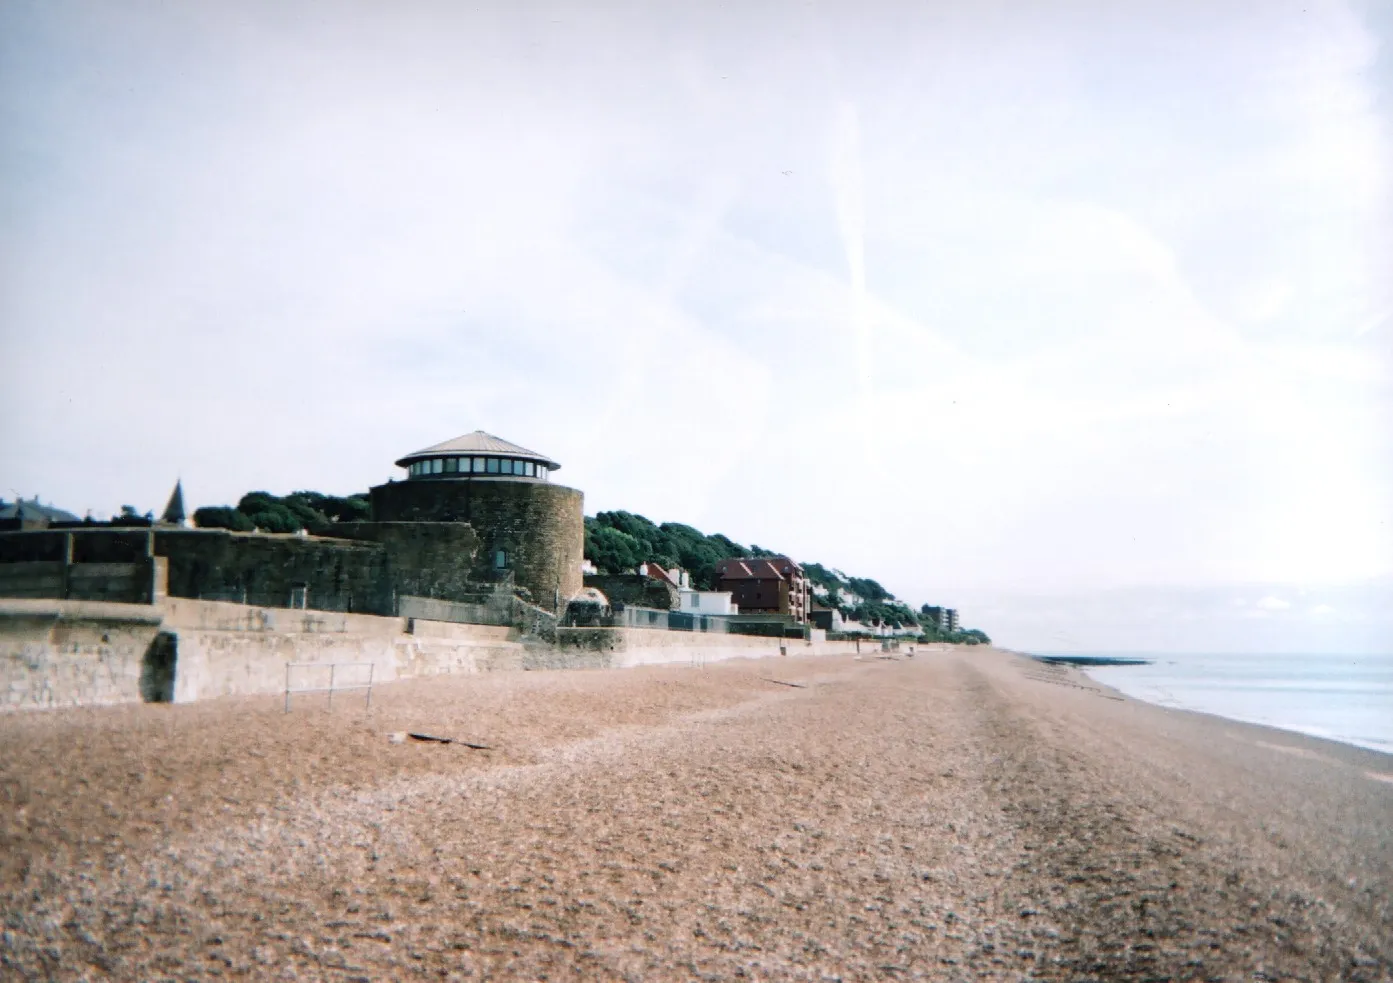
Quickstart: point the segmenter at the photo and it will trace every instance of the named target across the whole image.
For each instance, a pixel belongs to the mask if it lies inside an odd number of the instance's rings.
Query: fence
[[[327,693],[327,707],[332,709],[333,693],[360,689],[365,690],[365,708],[370,710],[375,669],[375,664],[370,662],[314,663],[301,663],[287,662],[286,667],[285,702],[284,707],[286,713],[290,712],[293,694]],[[292,687],[292,672],[297,669],[312,669],[323,670],[328,668],[327,686],[316,686]],[[367,677],[365,682],[345,683],[341,682],[337,670],[367,667]]]
[[[740,630],[730,616],[694,614],[680,611],[649,608],[632,605],[624,605],[611,613],[594,618],[591,627],[640,628],[695,632],[722,633],[732,633]]]

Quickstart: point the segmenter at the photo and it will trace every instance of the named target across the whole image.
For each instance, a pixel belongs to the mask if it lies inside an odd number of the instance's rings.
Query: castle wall
[[[163,589],[164,562],[150,554],[154,543],[147,531],[103,530],[66,531],[15,531],[0,534],[0,597],[65,599],[125,603],[152,603]]]
[[[535,604],[553,611],[582,589],[580,566],[583,558],[583,496],[580,491],[548,482],[523,479],[454,479],[393,482],[370,489],[375,524],[438,522],[469,523],[478,539],[472,574],[477,581],[496,577],[495,556],[500,549],[505,555],[505,569],[512,572],[515,584],[526,588]]]
[[[344,538],[374,544],[384,553],[384,588],[390,595],[464,600],[480,592],[485,586],[474,581],[474,573],[480,566],[480,540],[474,529],[461,521],[376,521],[372,522],[339,523],[335,528],[335,534]],[[399,613],[393,608],[383,613]]]
[[[307,608],[392,614],[392,589],[386,553],[380,546],[345,539],[233,532],[217,529],[170,529],[155,531],[154,550],[169,560],[168,594],[178,597],[244,601],[251,605],[289,607],[296,587],[305,587]]]

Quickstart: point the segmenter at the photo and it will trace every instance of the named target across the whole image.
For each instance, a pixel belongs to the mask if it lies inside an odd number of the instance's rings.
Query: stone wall
[[[33,561],[80,563],[123,563],[136,562],[154,554],[152,531],[148,528],[94,527],[63,530],[43,530],[0,533],[0,564]]]
[[[407,595],[465,601],[492,590],[492,583],[479,583],[475,578],[479,565],[480,539],[469,525],[458,522],[416,521],[375,521],[371,522],[341,523],[335,526],[335,535],[347,539],[376,544],[383,554],[383,588],[390,597]],[[398,613],[390,606],[381,613]]]
[[[82,705],[99,705],[167,698],[171,695],[164,669],[160,616],[153,609],[132,605],[82,602],[9,600],[0,604],[0,708],[13,710]]]
[[[535,604],[553,612],[582,588],[580,567],[583,557],[583,494],[577,490],[540,480],[464,479],[393,482],[370,489],[375,524],[468,523],[479,540],[471,575],[478,581],[497,576],[495,560],[498,552],[504,552],[504,568],[512,573],[515,585],[526,588]]]
[[[296,587],[306,589],[306,607],[321,609],[392,614],[392,591],[386,552],[381,546],[336,538],[230,532],[218,529],[173,529],[156,531],[154,550],[168,559],[168,594],[178,597],[244,601],[250,605],[289,607]]]
[[[147,530],[86,529],[71,531],[19,531],[0,534],[0,597],[65,599],[133,603],[152,603],[163,588],[164,565],[153,556],[153,539]]]
[[[365,681],[369,662],[374,683],[446,673],[623,666],[677,662],[697,665],[730,658],[854,653],[856,643],[786,641],[725,635],[631,629],[559,628],[557,645],[523,641],[516,628],[451,623],[345,613],[266,608],[172,597],[157,606],[46,600],[7,600],[0,603],[0,710],[133,702],[181,702],[230,696],[284,693],[290,662],[290,679],[293,689],[315,688],[328,684],[329,663],[335,664],[336,685]],[[344,692],[344,700],[361,699],[361,693]],[[323,693],[294,699],[324,701]]]
[[[840,655],[858,653],[857,643],[768,638],[711,633],[698,633],[636,628],[562,628],[557,631],[558,662],[567,665],[590,665],[615,668],[649,664],[680,663],[700,664],[738,658],[764,658],[785,655]]]
[[[680,595],[676,588],[665,582],[637,574],[590,574],[583,577],[583,586],[596,588],[604,593],[613,608],[633,606],[665,610],[677,610],[680,606]]]

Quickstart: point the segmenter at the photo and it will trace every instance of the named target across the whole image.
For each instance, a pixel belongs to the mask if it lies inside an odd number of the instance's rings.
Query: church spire
[[[183,525],[186,517],[181,484],[181,479],[177,479],[175,486],[160,520],[162,524]]]

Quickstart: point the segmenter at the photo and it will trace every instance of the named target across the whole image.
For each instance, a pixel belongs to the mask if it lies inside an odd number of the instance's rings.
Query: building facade
[[[786,616],[798,623],[807,623],[811,605],[811,586],[800,565],[785,556],[751,558],[733,558],[720,561],[716,566],[715,575],[718,589],[732,594],[734,602],[742,614],[773,614]]]

